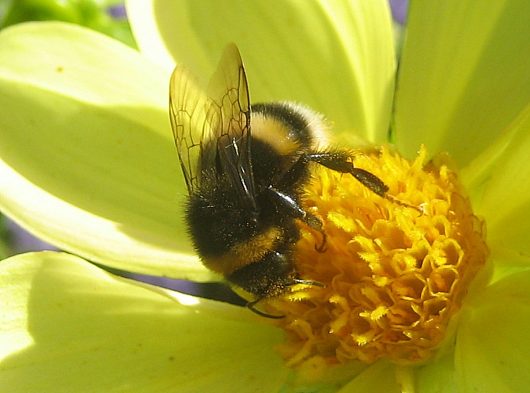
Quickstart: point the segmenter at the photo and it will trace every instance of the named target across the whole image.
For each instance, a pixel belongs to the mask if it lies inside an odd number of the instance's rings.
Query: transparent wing
[[[250,118],[250,102],[248,86],[245,71],[239,51],[233,43],[226,47],[217,69],[211,79],[207,89],[208,102],[207,103],[206,116],[217,141],[217,157],[223,172],[231,183],[241,201],[248,208],[256,210],[255,197],[255,191],[252,168],[250,145],[251,141]],[[202,165],[205,167],[211,163],[203,161]],[[203,159],[210,159],[204,156]]]
[[[225,50],[218,66],[205,92],[198,85],[190,73],[181,66],[177,66],[170,80],[170,117],[175,141],[180,162],[189,193],[194,193],[200,187],[202,170],[215,169],[219,175],[227,179],[241,201],[247,208],[256,209],[254,182],[253,178],[250,145],[250,103],[248,87],[245,72],[238,49],[234,44],[230,44]]]
[[[200,168],[199,163],[201,159],[203,147],[203,143],[211,138],[213,134],[210,126],[211,122],[207,121],[206,111],[208,99],[203,90],[199,88],[193,76],[183,67],[179,65],[175,69],[170,80],[170,96],[169,101],[170,119],[179,159],[189,194],[191,194],[198,189],[200,182]]]

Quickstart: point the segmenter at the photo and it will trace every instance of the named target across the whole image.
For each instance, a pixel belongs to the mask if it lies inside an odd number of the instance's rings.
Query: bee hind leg
[[[264,317],[272,319],[280,319],[285,318],[285,315],[275,315],[269,314],[256,308],[256,305],[264,299],[264,297],[261,297],[257,299],[252,301],[247,302],[246,307],[253,312],[258,315]]]
[[[253,312],[258,315],[264,317],[272,319],[280,319],[285,318],[285,315],[276,315],[267,313],[256,308],[256,305],[268,297],[260,297],[255,300],[247,302],[246,307]],[[315,280],[311,280],[296,278],[295,277],[290,285],[303,284],[303,285],[314,286],[324,288],[325,284]]]

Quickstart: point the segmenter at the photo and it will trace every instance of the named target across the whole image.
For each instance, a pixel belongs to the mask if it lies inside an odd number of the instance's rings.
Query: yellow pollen
[[[286,341],[280,349],[290,365],[303,367],[304,363],[316,361],[330,365],[355,359],[368,363],[384,358],[399,363],[411,363],[426,360],[444,340],[450,319],[460,308],[470,283],[487,258],[488,250],[485,241],[485,225],[474,214],[455,173],[442,157],[426,162],[426,152],[423,147],[414,161],[410,162],[384,147],[377,152],[355,156],[354,165],[369,171],[384,181],[389,188],[388,198],[380,197],[353,178],[315,165],[314,179],[307,188],[304,203],[305,208],[321,218],[327,238],[326,251],[319,252],[314,249],[323,235],[301,224],[301,238],[296,247],[296,268],[301,278],[321,282],[323,287],[307,285],[293,288],[291,292],[268,302],[268,311],[273,315],[286,315],[276,323],[286,331]]]

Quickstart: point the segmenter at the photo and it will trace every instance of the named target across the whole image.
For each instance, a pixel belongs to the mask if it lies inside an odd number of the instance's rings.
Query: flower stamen
[[[444,339],[450,319],[459,310],[471,281],[485,261],[488,253],[483,222],[474,215],[456,175],[443,157],[426,163],[427,153],[423,147],[414,161],[410,162],[384,147],[378,152],[355,157],[355,164],[381,178],[389,187],[388,198],[382,198],[369,190],[353,178],[321,167],[314,167],[314,178],[305,195],[304,207],[322,220],[327,239],[326,251],[318,254],[314,246],[320,239],[320,233],[301,225],[301,240],[297,243],[296,266],[301,278],[322,283],[324,287],[311,286],[297,287],[284,296],[268,301],[269,310],[287,316],[277,323],[287,332],[287,342],[280,348],[292,366],[317,358],[324,359],[327,364],[343,363],[353,358],[370,364],[383,357],[399,363],[411,363],[426,360]]]

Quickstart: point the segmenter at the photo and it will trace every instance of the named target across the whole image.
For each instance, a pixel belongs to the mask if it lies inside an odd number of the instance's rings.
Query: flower
[[[304,206],[322,219],[327,241],[325,253],[314,249],[322,235],[301,227],[302,237],[297,243],[297,271],[304,280],[317,280],[321,285],[297,288],[287,295],[269,300],[270,314],[285,315],[277,324],[287,331],[286,343],[281,346],[290,366],[312,364],[312,373],[317,374],[331,365],[350,362],[352,358],[369,364],[383,358],[402,364],[417,364],[429,359],[447,337],[447,328],[459,311],[471,281],[486,262],[488,251],[485,241],[485,226],[474,214],[456,175],[442,156],[426,162],[427,152],[423,146],[416,159],[410,162],[384,147],[378,151],[356,156],[355,163],[358,167],[385,178],[388,193],[384,199],[353,178],[326,169],[314,168],[315,181],[306,187]]]
[[[530,124],[530,99],[528,2],[521,0],[498,4],[454,1],[434,5],[425,1],[413,3],[396,83],[394,87],[395,62],[389,12],[384,1],[341,3],[298,2],[241,4],[185,2],[162,6],[160,2],[130,2],[128,10],[142,54],[86,29],[61,23],[29,23],[0,32],[0,205],[3,211],[45,239],[90,260],[127,270],[204,281],[213,278],[198,262],[182,229],[179,195],[186,194],[172,143],[166,107],[169,73],[175,59],[190,65],[200,75],[208,75],[226,41],[237,41],[245,58],[253,101],[288,99],[304,102],[334,120],[337,140],[355,144],[354,134],[373,143],[394,142],[400,152],[412,159],[421,143],[431,152],[448,151],[457,164],[476,213],[487,221],[491,279],[486,269],[477,277],[452,327],[455,338],[421,366],[398,365],[383,359],[368,366],[355,361],[317,381],[306,381],[288,368],[272,347],[282,342],[282,333],[247,311],[216,302],[189,297],[115,277],[70,254],[44,252],[13,257],[0,263],[1,337],[0,380],[13,391],[175,391],[250,391],[335,391],[441,391],[524,391],[530,382],[526,367],[529,350],[530,290],[528,232]],[[311,363],[299,375],[311,375]]]

